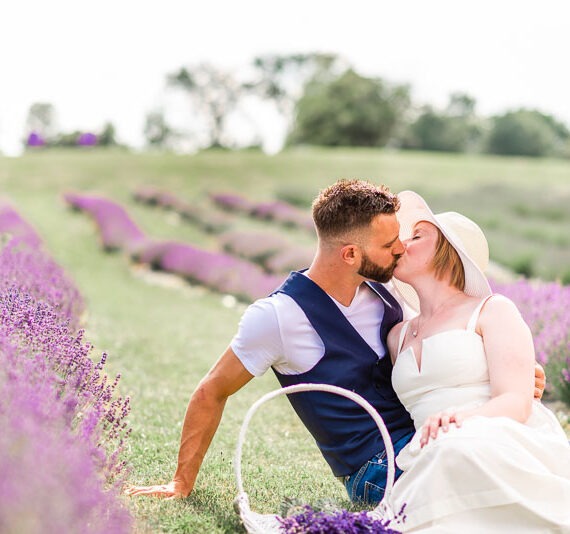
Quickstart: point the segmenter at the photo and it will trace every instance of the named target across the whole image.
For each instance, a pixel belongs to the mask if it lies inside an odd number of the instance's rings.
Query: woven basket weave
[[[241,428],[236,449],[234,465],[238,494],[234,502],[234,506],[249,534],[279,534],[283,532],[278,514],[260,514],[251,510],[248,495],[244,490],[241,469],[242,448],[248,426],[254,414],[262,404],[278,396],[288,394],[310,391],[323,391],[343,396],[354,401],[367,411],[377,425],[384,441],[388,468],[386,488],[383,498],[377,506],[367,513],[374,518],[384,520],[393,519],[394,515],[388,504],[395,477],[394,450],[389,433],[381,417],[365,399],[359,395],[343,388],[326,384],[299,384],[272,391],[264,395],[251,406],[246,415]]]

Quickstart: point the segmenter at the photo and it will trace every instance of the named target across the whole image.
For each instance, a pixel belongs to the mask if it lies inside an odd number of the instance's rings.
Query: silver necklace
[[[452,295],[442,302],[436,309],[433,313],[430,319],[434,316],[442,309],[444,305],[458,294],[462,293],[463,292],[459,292]],[[420,328],[420,315],[417,316],[416,324],[416,328],[412,330],[411,335],[412,333],[412,337],[416,338],[418,334],[418,332]]]
[[[419,323],[419,315],[418,318],[417,325],[416,329],[413,329],[412,332],[411,331],[413,337],[416,338],[418,333]]]

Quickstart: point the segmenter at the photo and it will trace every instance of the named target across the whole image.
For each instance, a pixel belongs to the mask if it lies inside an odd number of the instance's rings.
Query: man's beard
[[[375,281],[375,282],[384,283],[388,282],[393,277],[393,273],[397,265],[399,259],[401,255],[394,256],[394,261],[387,267],[382,267],[376,264],[363,252],[361,265],[358,274],[367,279]]]

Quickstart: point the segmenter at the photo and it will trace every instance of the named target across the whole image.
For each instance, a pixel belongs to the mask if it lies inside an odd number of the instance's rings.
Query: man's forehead
[[[372,226],[378,228],[385,228],[383,229],[392,228],[399,228],[399,223],[397,218],[395,214],[380,214],[375,216],[372,222]]]
[[[373,219],[371,227],[375,235],[387,242],[395,240],[399,234],[399,228],[400,226],[395,214],[380,214]]]
[[[398,223],[398,221],[395,213],[382,213],[375,215],[372,220],[372,223],[381,224],[387,224]]]

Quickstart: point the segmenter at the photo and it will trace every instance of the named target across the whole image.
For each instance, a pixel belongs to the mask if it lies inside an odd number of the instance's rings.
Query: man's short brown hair
[[[321,191],[312,204],[312,210],[313,218],[319,237],[324,239],[338,237],[348,233],[368,226],[374,217],[381,214],[393,214],[399,209],[399,201],[396,195],[390,192],[389,188],[384,185],[376,185],[368,181],[354,179],[350,180],[342,179]]]

